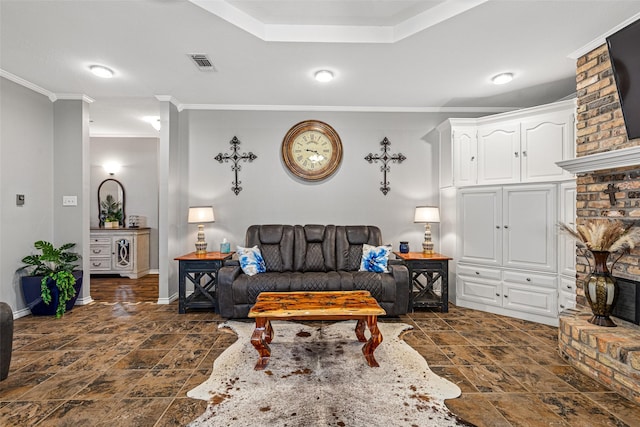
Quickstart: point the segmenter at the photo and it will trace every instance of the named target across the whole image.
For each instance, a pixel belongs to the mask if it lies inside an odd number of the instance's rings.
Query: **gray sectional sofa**
[[[245,318],[258,295],[264,291],[317,291],[368,290],[390,317],[407,313],[409,293],[409,272],[401,262],[389,259],[388,273],[360,271],[363,244],[378,246],[382,244],[381,230],[376,226],[294,225],[252,225],[247,229],[245,247],[258,246],[266,265],[266,272],[249,276],[243,273],[238,260],[227,261],[218,274],[217,294],[220,314],[227,318]]]

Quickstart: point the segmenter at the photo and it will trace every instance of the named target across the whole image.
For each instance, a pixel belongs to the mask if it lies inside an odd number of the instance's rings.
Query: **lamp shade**
[[[197,223],[214,222],[214,214],[212,206],[195,206],[189,208],[188,217],[188,223]]]
[[[439,209],[438,207],[426,206],[417,206],[415,212],[414,222],[419,223],[440,223]]]

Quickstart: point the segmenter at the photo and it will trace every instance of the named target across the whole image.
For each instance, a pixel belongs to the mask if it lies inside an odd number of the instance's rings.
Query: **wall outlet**
[[[62,205],[65,206],[77,206],[77,196],[63,196]]]

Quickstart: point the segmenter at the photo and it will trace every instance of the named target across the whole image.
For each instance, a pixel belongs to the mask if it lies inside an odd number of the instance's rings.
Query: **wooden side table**
[[[208,252],[205,254],[198,254],[192,252],[174,259],[179,261],[179,313],[184,314],[187,308],[207,308],[212,307],[215,312],[219,312],[216,290],[218,270],[222,267],[224,261],[231,258],[233,253]],[[187,280],[194,285],[194,290],[192,294],[186,297],[186,286]]]
[[[411,252],[407,253],[393,252],[397,258],[403,260],[408,269],[411,282],[409,300],[409,310],[412,311],[417,307],[440,307],[442,312],[448,312],[448,261],[453,258],[437,253],[427,254],[420,252]],[[440,279],[441,287],[441,295],[435,294],[433,285]],[[425,280],[419,280],[422,276]]]

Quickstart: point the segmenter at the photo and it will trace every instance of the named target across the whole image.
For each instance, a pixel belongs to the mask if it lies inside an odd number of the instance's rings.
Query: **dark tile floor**
[[[177,314],[177,304],[121,303],[98,303],[77,307],[60,320],[28,316],[15,321],[13,358],[9,378],[0,383],[0,426],[165,426],[184,425],[204,411],[207,403],[186,397],[186,392],[208,378],[215,359],[236,337],[216,328],[223,319],[212,313]],[[605,388],[567,365],[557,354],[556,328],[467,309],[452,307],[449,313],[419,311],[398,319],[414,326],[403,338],[423,355],[435,372],[459,385],[463,392],[460,398],[447,401],[449,408],[462,418],[479,426],[640,426],[640,406]]]

